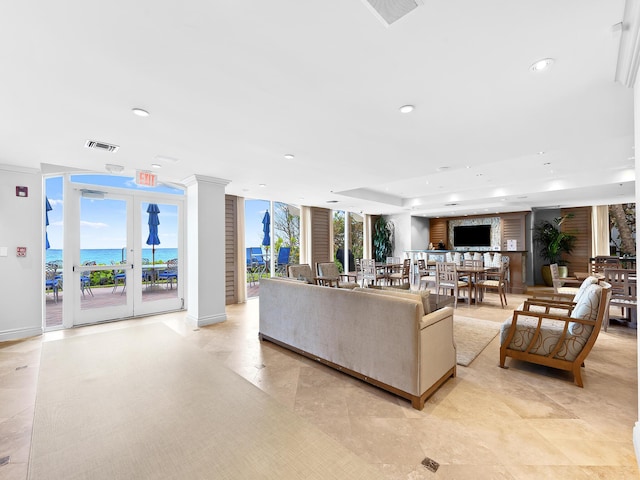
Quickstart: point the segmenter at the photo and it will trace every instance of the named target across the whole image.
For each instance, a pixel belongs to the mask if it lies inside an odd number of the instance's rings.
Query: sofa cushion
[[[586,278],[583,281],[574,297],[573,301],[577,303],[579,302],[581,297],[590,285],[599,283],[598,282],[598,278],[594,276],[590,276]]]
[[[421,317],[431,312],[431,306],[429,300],[429,292],[424,290],[424,294],[417,291],[410,291],[390,288],[388,289],[378,289],[358,287],[352,291],[361,291],[367,293],[391,296],[415,300],[420,303],[421,307],[420,314]]]
[[[602,287],[597,284],[589,284],[584,290],[571,315],[572,318],[595,321],[597,318]],[[576,322],[570,322],[568,329],[570,334],[587,338],[591,333],[594,327],[590,325],[586,325]]]
[[[563,333],[565,322],[546,319],[534,344],[528,352],[532,354],[547,355],[554,351]],[[526,351],[533,339],[537,330],[538,319],[534,317],[521,316],[518,317],[518,321],[514,335],[509,345],[510,349],[521,351]],[[553,357],[564,360],[573,361],[582,350],[586,341],[585,337],[573,335],[568,333],[561,347]],[[501,337],[501,346],[506,340],[507,333],[513,320],[509,319],[502,324],[500,333]]]

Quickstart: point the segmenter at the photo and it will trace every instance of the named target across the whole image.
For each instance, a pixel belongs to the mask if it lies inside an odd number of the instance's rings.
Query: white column
[[[196,175],[188,178],[183,182],[187,188],[187,223],[186,228],[187,242],[187,298],[188,302],[187,319],[197,327],[226,321],[225,300],[225,187],[229,181],[207,176]]]
[[[237,197],[236,212],[236,218],[237,246],[238,256],[237,260],[238,264],[238,270],[237,274],[238,282],[236,286],[238,303],[245,303],[247,299],[246,290],[247,277],[245,235],[245,197]]]
[[[345,211],[344,220],[344,246],[343,251],[344,255],[343,259],[344,273],[349,273],[349,260],[350,238],[350,213],[347,211]]]
[[[275,249],[275,244],[274,231],[275,233],[274,225],[275,221],[274,214],[274,202],[270,200],[269,204],[270,220],[270,260],[269,258],[270,266],[270,277],[275,277],[276,254]]]
[[[608,205],[601,205],[599,206],[592,206],[592,241],[591,256],[594,257],[601,255],[610,256],[610,231]]]
[[[365,214],[363,217],[363,258],[368,259],[375,258],[372,251],[372,234],[371,215]]]

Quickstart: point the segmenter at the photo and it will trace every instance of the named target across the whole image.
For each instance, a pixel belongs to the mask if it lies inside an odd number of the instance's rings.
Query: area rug
[[[457,361],[457,365],[468,366],[478,356],[495,337],[499,333],[500,323],[484,320],[460,316],[454,313],[454,339],[456,343]]]
[[[159,323],[79,336],[43,343],[28,474],[29,479],[242,479],[382,479],[379,471],[320,430],[217,361],[213,356],[198,348],[163,324]]]

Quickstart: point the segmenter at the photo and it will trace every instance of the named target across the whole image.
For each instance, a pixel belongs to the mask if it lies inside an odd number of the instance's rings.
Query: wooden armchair
[[[344,273],[340,273],[337,265],[333,262],[318,262],[316,265],[316,273],[317,271],[316,283],[325,286],[334,286],[338,288],[347,288],[352,289],[358,287],[357,276],[353,274]]]
[[[583,388],[581,369],[596,340],[603,322],[607,314],[611,297],[611,285],[605,282],[586,284],[576,296],[575,302],[530,300],[526,301],[521,309],[514,311],[513,316],[501,326],[500,367],[505,368],[506,357],[512,358],[573,372],[575,384]]]
[[[288,264],[287,267],[287,277],[299,280],[307,283],[314,284],[316,283],[316,277],[313,275],[310,264]]]

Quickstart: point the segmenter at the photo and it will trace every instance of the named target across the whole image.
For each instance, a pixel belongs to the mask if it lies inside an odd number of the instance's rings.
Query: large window
[[[355,271],[355,259],[361,259],[363,254],[363,223],[362,216],[349,212],[348,231],[348,239],[345,235],[345,219],[347,216],[344,211],[333,211],[333,218],[334,240],[334,257],[343,268],[343,271]],[[345,241],[348,241],[348,248],[349,264],[348,269],[344,267],[344,257]]]

